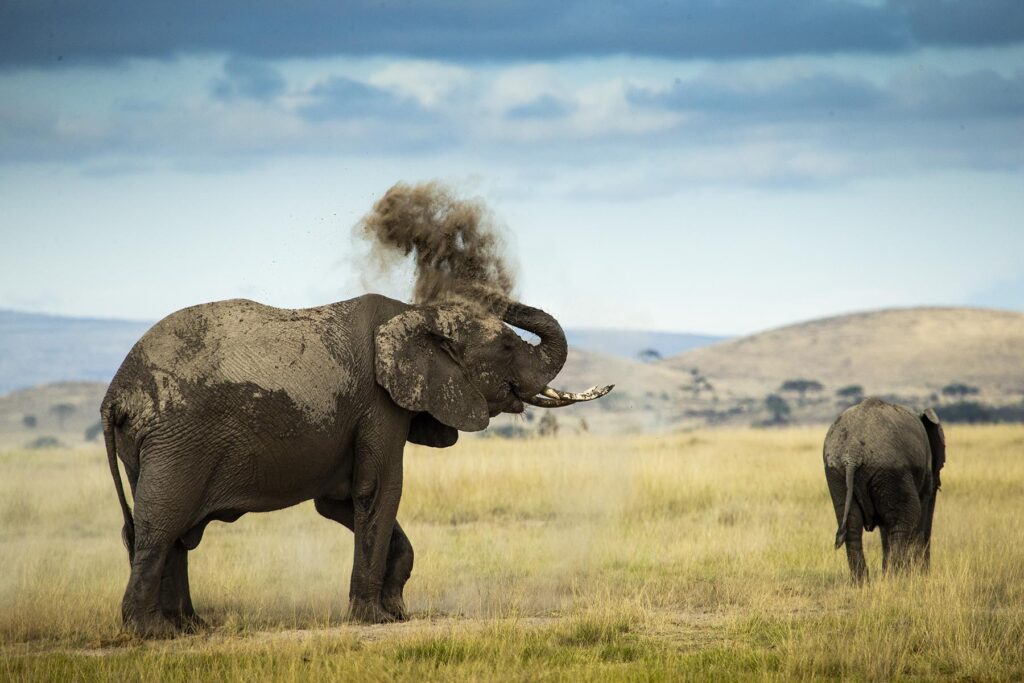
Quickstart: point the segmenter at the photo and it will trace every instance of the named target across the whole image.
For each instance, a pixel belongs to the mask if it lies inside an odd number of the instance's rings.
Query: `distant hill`
[[[109,319],[79,318],[0,310],[0,394],[17,389],[55,382],[76,381],[109,381],[134,342],[151,326],[152,322]],[[636,359],[638,351],[652,348],[665,357],[720,341],[721,337],[680,333],[603,329],[580,329],[566,331],[570,345],[587,350],[628,359]]]
[[[960,382],[981,388],[990,398],[1020,397],[1024,391],[1024,313],[974,308],[908,308],[857,313],[790,325],[681,354],[660,363],[674,370],[698,369],[705,376],[743,393],[756,394],[777,389],[783,380],[800,378],[818,380],[831,392],[845,385],[861,384],[868,393],[927,394],[938,392],[949,383]]]
[[[100,382],[63,382],[19,390],[0,396],[0,448],[11,447],[30,447],[33,443],[68,446],[79,446],[88,440],[98,445],[102,443],[102,436],[99,430],[99,407],[107,385]]]
[[[571,347],[611,356],[636,360],[639,352],[650,349],[656,351],[664,358],[694,349],[704,347],[726,340],[728,337],[698,334],[657,331],[645,331],[610,329],[589,329],[584,328],[566,330],[567,339]]]
[[[773,417],[764,400],[769,394],[781,394],[791,409],[785,420],[795,423],[829,423],[851,400],[836,393],[848,385],[860,385],[866,394],[881,395],[913,407],[936,406],[940,417],[960,400],[943,395],[943,387],[958,382],[977,390],[969,399],[1024,414],[1024,313],[970,308],[912,308],[859,313],[796,324],[687,351],[658,362],[639,362],[632,347],[666,349],[641,333],[614,331],[567,331],[572,342],[567,363],[552,385],[574,392],[593,385],[616,384],[614,392],[600,400],[553,411],[562,431],[607,434],[668,431],[700,426],[766,424]],[[0,445],[23,445],[52,434],[70,445],[83,442],[85,432],[98,418],[98,405],[106,383],[132,344],[150,325],[144,322],[72,319],[0,312],[0,388],[62,380],[99,380],[46,385],[0,396]],[[543,410],[531,408],[526,416],[501,416],[487,433],[535,430]],[[802,393],[781,390],[786,380],[814,380],[822,388]],[[592,344],[619,354],[584,349],[588,333]]]
[[[769,394],[780,394],[791,409],[785,420],[798,423],[828,423],[852,401],[837,391],[858,384],[866,395],[879,395],[913,407],[935,406],[940,413],[967,419],[959,398],[945,395],[942,388],[958,383],[977,391],[966,398],[990,406],[1013,408],[1013,415],[1024,415],[1024,313],[974,308],[910,308],[857,313],[791,325],[689,351],[655,363],[641,363],[572,349],[566,366],[555,384],[570,391],[596,384],[615,383],[617,388],[606,399],[565,409],[556,413],[569,429],[576,429],[579,418],[584,417],[591,432],[658,431],[708,425],[749,425],[769,422],[774,418],[764,401]],[[803,392],[782,389],[787,380],[814,380],[822,387]]]
[[[17,389],[48,383],[70,381],[109,381],[131,347],[153,323],[135,321],[65,317],[5,310],[0,310],[0,394]]]

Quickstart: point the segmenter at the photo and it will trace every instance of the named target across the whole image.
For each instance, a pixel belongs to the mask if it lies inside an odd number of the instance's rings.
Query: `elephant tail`
[[[131,509],[128,504],[117,462],[118,462],[115,435],[116,419],[114,415],[114,406],[110,403],[105,402],[101,408],[101,417],[105,444],[109,465],[124,518],[124,525],[122,529],[122,539],[127,549],[131,563],[134,559],[134,546],[135,528]]]
[[[853,501],[854,493],[854,477],[857,465],[849,461],[846,465],[846,492],[844,508],[835,540],[835,549],[839,549],[843,545],[847,533],[849,512]]]

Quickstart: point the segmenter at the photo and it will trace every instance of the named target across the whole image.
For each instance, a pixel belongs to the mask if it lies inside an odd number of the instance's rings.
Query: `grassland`
[[[932,574],[880,579],[878,534],[867,536],[873,580],[864,589],[849,586],[844,555],[831,549],[836,525],[822,475],[820,447],[824,429],[702,431],[667,437],[573,438],[511,442],[467,439],[448,451],[408,448],[401,519],[417,550],[416,566],[405,596],[415,620],[400,625],[360,626],[343,622],[353,540],[347,530],[317,516],[310,504],[212,527],[191,559],[194,602],[213,628],[201,635],[147,644],[118,637],[118,606],[129,566],[119,539],[119,511],[102,453],[98,451],[0,454],[0,678],[20,680],[463,680],[896,679],[1023,680],[1024,664],[1024,426],[948,428],[949,456],[936,512]]]

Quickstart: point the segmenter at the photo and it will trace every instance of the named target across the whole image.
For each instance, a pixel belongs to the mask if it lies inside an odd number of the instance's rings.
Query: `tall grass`
[[[210,527],[200,548],[189,557],[196,609],[215,626],[208,634],[155,644],[118,640],[119,604],[129,566],[119,538],[120,514],[102,452],[4,453],[0,464],[0,677],[38,678],[194,679],[196,674],[229,679],[520,679],[524,677],[674,679],[684,675],[719,678],[1024,679],[1024,427],[950,427],[947,465],[937,508],[931,574],[881,579],[878,534],[866,537],[872,581],[863,589],[849,585],[844,554],[832,550],[835,522],[820,459],[824,429],[705,431],[663,437],[573,438],[526,441],[465,440],[452,450],[407,449],[405,491],[399,516],[416,549],[416,566],[405,595],[415,620],[397,626],[359,627],[343,624],[353,542],[348,530],[318,516],[310,504]]]

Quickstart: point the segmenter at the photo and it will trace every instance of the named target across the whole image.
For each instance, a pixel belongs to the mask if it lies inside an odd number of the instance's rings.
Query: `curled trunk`
[[[550,315],[541,310],[516,302],[508,304],[503,320],[509,324],[537,335],[542,341],[532,349],[533,359],[533,367],[529,369],[530,376],[522,378],[527,386],[521,387],[531,393],[538,393],[560,372],[567,358],[567,342],[560,324]]]

